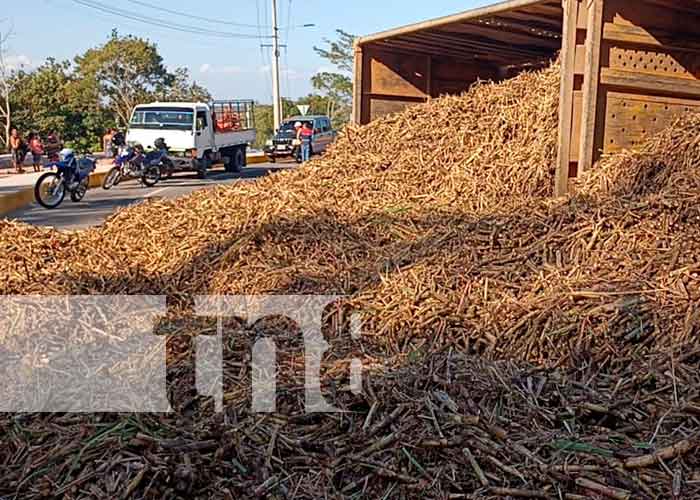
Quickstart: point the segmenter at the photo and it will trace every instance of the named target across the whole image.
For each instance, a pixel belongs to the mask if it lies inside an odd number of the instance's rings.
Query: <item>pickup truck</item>
[[[130,144],[140,144],[147,149],[152,149],[156,139],[163,138],[169,148],[170,158],[177,170],[188,170],[197,172],[200,177],[205,177],[208,169],[216,162],[222,161],[227,171],[237,172],[246,165],[247,146],[255,141],[256,135],[254,115],[254,102],[249,100],[227,100],[208,103],[162,102],[138,105],[134,108],[127,133],[126,141]]]
[[[294,144],[296,136],[295,123],[308,123],[314,132],[312,139],[311,154],[322,154],[335,141],[337,133],[332,129],[330,117],[323,115],[315,115],[313,116],[293,116],[284,120],[272,139],[268,140],[264,148],[264,152],[270,162],[274,163],[279,158],[294,158],[297,162],[301,162],[300,148]]]

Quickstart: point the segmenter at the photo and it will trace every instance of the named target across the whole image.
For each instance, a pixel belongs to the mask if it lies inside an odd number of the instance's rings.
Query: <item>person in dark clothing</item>
[[[119,153],[120,148],[126,145],[126,139],[124,134],[120,131],[114,129],[111,141],[112,157],[116,157]]]
[[[27,147],[17,129],[13,128],[11,131],[10,144],[13,165],[17,173],[24,173],[23,165],[27,152]]]

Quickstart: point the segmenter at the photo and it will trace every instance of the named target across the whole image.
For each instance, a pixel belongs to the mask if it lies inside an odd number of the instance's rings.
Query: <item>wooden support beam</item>
[[[442,27],[469,20],[488,17],[507,11],[519,10],[535,6],[540,7],[536,11],[549,15],[556,16],[560,11],[557,5],[548,8],[546,0],[511,0],[454,15],[418,23],[360,38],[358,42],[361,45],[382,40],[435,28]]]
[[[551,16],[561,15],[562,11],[559,2],[555,1],[550,1],[552,2],[534,4],[521,10],[528,12],[532,12],[539,13]]]
[[[561,64],[560,113],[558,135],[558,159],[555,183],[555,196],[563,196],[568,192],[569,172],[573,117],[574,71],[577,28],[578,6],[579,0],[562,0],[564,12],[563,33]]]
[[[363,78],[364,56],[362,47],[358,45],[355,45],[354,58],[354,69],[353,92],[353,122],[357,124],[361,124],[362,120],[363,87]]]
[[[483,51],[474,51],[470,52],[433,46],[429,46],[418,41],[410,41],[395,39],[390,41],[384,42],[378,42],[375,46],[394,52],[398,50],[414,55],[418,54],[436,56],[448,56],[458,60],[464,61],[465,63],[474,64],[484,60],[497,63],[506,63],[511,59]]]
[[[427,32],[424,34],[414,34],[406,39],[415,39],[427,44],[434,43],[442,47],[457,48],[470,52],[487,53],[493,53],[504,58],[512,57],[521,58],[526,58],[539,57],[552,52],[536,50],[538,51],[524,50],[516,47],[500,45],[479,40],[463,35],[457,35],[440,31],[442,32]]]
[[[561,32],[562,20],[560,16],[552,17],[543,16],[543,15],[530,14],[517,11],[512,12],[506,12],[495,18],[498,19],[503,19],[507,21],[516,21],[525,22],[531,25],[545,27],[554,31]]]
[[[601,52],[601,44],[602,40],[604,0],[586,0],[588,4],[588,12],[583,90],[583,95],[579,160],[579,174],[591,169],[595,158],[595,137],[598,112],[598,103],[600,80]]]
[[[479,36],[499,44],[508,45],[533,50],[558,50],[560,46],[560,41],[555,38],[544,38],[530,33],[510,31],[504,28],[491,27],[481,22],[476,21],[452,25],[441,30],[456,33],[462,33],[472,35]]]
[[[601,84],[612,87],[640,91],[647,91],[653,94],[662,94],[679,97],[683,96],[700,98],[700,81],[696,80],[674,78],[650,74],[632,72],[609,68],[603,68],[601,71]]]

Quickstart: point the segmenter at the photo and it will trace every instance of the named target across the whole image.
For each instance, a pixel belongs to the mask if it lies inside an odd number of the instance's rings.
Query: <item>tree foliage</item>
[[[12,123],[25,133],[33,131],[44,135],[54,130],[73,147],[82,150],[98,147],[103,133],[108,128],[127,125],[134,105],[156,101],[208,101],[211,95],[205,88],[190,80],[189,72],[184,68],[168,71],[154,43],[131,36],[120,36],[115,30],[106,43],[90,49],[70,62],[60,62],[50,59],[34,70],[14,72],[8,80],[10,88],[8,105],[12,110]],[[2,95],[2,81],[0,76],[0,98]]]
[[[350,119],[352,106],[353,90],[352,75],[354,60],[354,36],[340,29],[336,31],[338,39],[334,41],[324,38],[325,48],[313,47],[317,54],[338,68],[339,72],[322,72],[313,76],[312,85],[326,100],[326,109],[321,112],[330,116],[336,128],[342,128]]]
[[[263,147],[266,141],[274,135],[274,115],[272,105],[263,104],[257,103],[255,109],[255,120],[257,132],[257,138],[254,146],[259,149]],[[296,103],[283,97],[282,101],[283,107],[282,113],[284,118],[299,113],[296,107]]]
[[[328,48],[313,47],[320,57],[327,60],[339,69],[342,73],[349,74],[353,73],[354,55],[354,46],[355,36],[346,32],[340,28],[336,32],[338,36],[338,40],[323,39]]]
[[[112,109],[122,124],[128,123],[132,111],[135,105],[150,100],[157,90],[167,87],[170,76],[155,45],[149,41],[131,36],[122,37],[114,30],[109,41],[101,46],[87,50],[84,54],[75,58],[77,76],[91,84],[92,88],[88,88],[93,98],[105,98],[109,108]]]
[[[203,87],[196,82],[191,82],[189,72],[186,68],[178,68],[171,74],[169,74],[164,85],[160,86],[156,91],[154,96],[156,100],[165,101],[202,102],[207,102],[211,100],[211,96],[207,89]]]

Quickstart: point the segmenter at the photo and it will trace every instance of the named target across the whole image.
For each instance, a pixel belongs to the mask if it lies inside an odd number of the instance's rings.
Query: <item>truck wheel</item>
[[[198,163],[197,176],[201,179],[205,179],[207,176],[207,171],[211,165],[211,161],[207,153]]]
[[[226,152],[224,157],[223,158],[224,164],[224,168],[225,172],[231,172],[233,171],[232,162],[233,160],[231,156],[230,157],[230,152]]]
[[[245,157],[244,148],[240,147],[235,149],[232,160],[232,167],[234,172],[239,173],[245,165]]]

